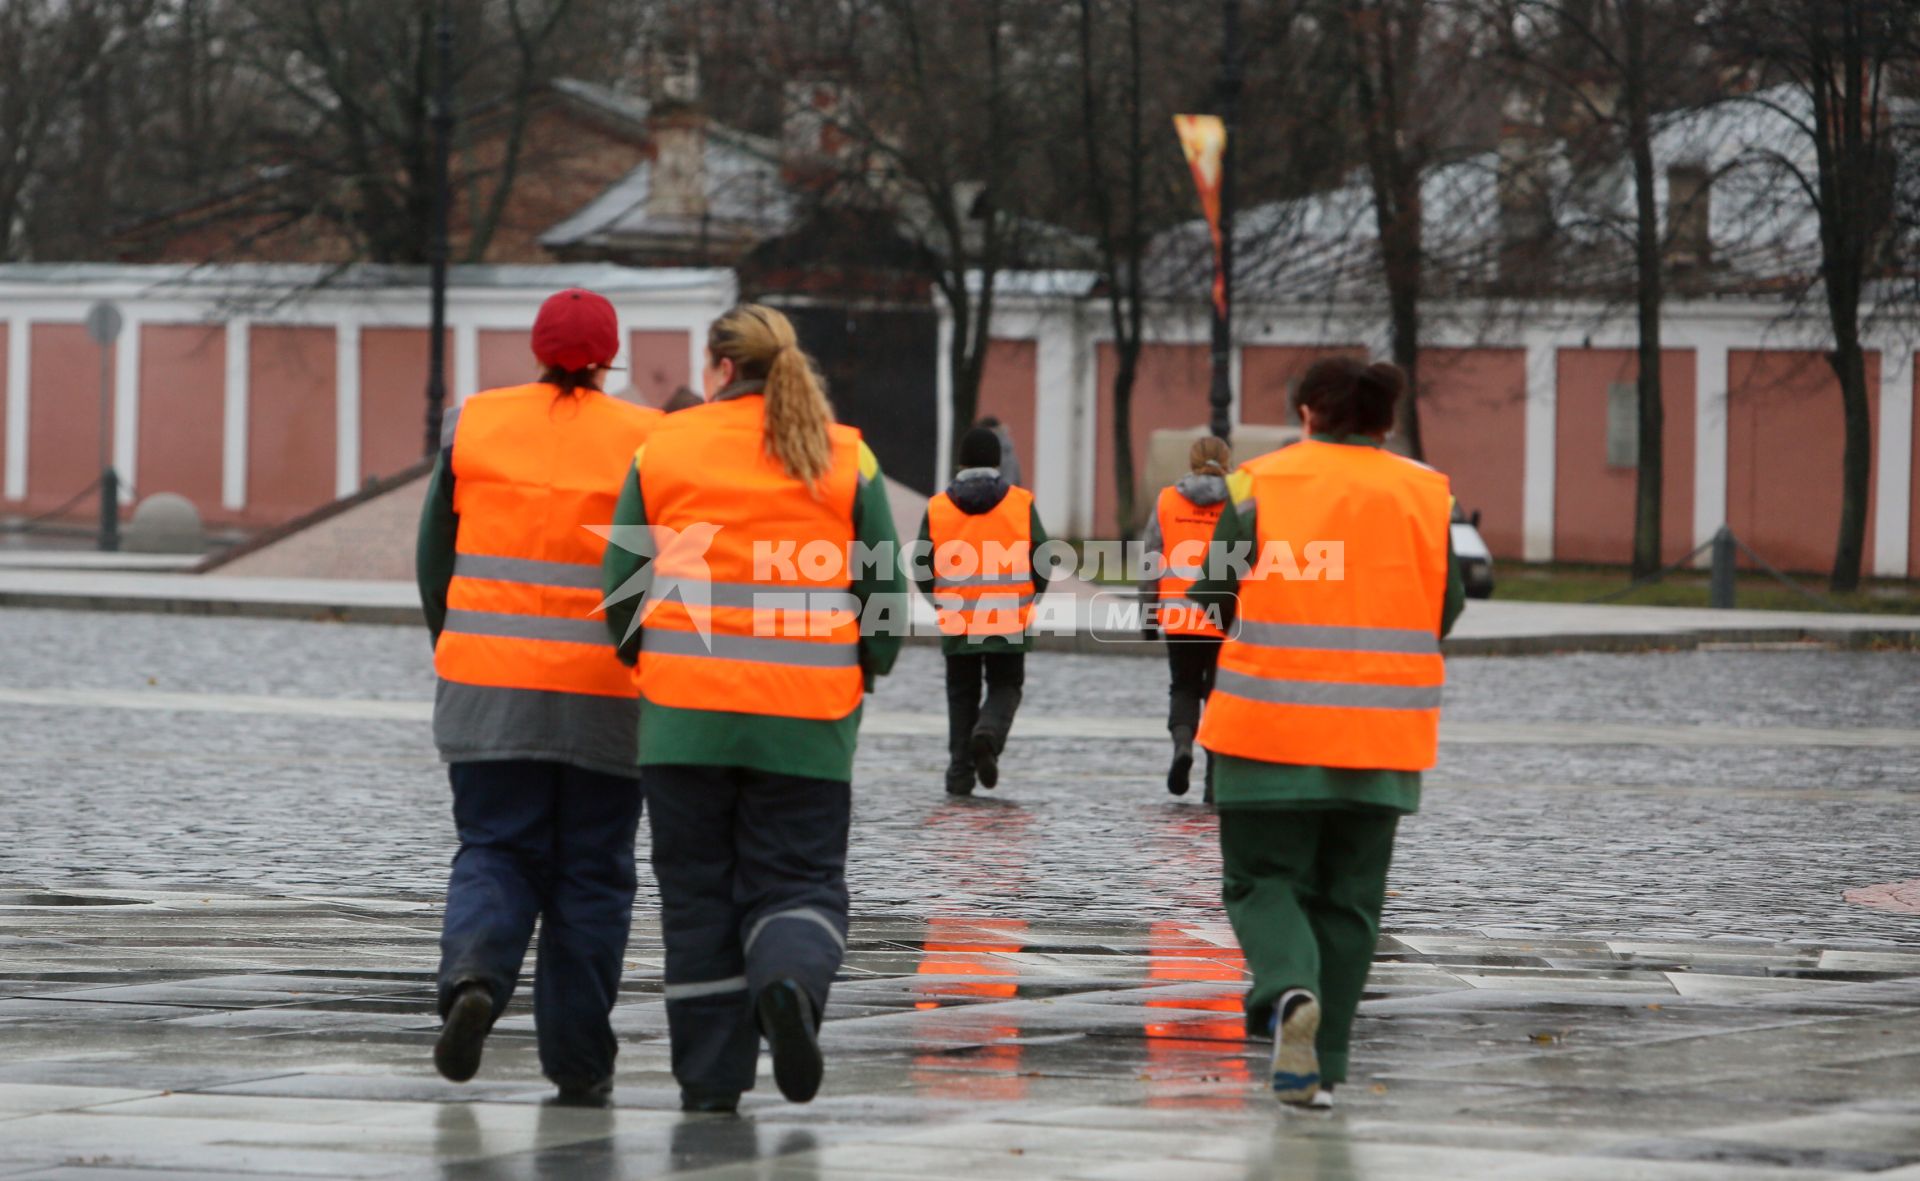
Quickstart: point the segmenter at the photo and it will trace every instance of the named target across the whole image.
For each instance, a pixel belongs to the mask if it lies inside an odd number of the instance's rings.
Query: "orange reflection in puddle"
[[[1217,983],[1217,988],[1195,989],[1182,996],[1146,1000],[1149,1010],[1223,1014],[1219,1018],[1154,1021],[1150,1012],[1146,1021],[1147,1073],[1150,1084],[1149,1105],[1164,1107],[1240,1108],[1245,1102],[1245,1085],[1253,1079],[1244,1055],[1245,1031],[1243,1015],[1244,957],[1238,948],[1199,940],[1174,922],[1154,922],[1150,934],[1148,979],[1155,982]],[[1223,1083],[1218,1092],[1181,1093],[1198,1081]]]
[[[1019,1037],[1020,1029],[984,1005],[944,1005],[941,998],[1011,1000],[1017,996],[1018,976],[1014,963],[997,959],[997,955],[1022,951],[1028,924],[1023,920],[931,918],[916,975],[936,977],[967,977],[963,980],[939,979],[916,982],[915,993],[924,998],[914,1004],[919,1010],[949,1009],[941,1028],[959,1040],[984,1043],[980,1048],[954,1053],[927,1052],[915,1056],[909,1078],[928,1095],[947,1098],[1019,1099],[1025,1096],[1026,1081],[1019,1072],[1023,1046],[1003,1041]]]

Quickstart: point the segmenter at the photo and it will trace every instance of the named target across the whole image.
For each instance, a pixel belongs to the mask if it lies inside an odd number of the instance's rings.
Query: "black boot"
[[[554,1105],[590,1108],[610,1108],[614,1080],[610,1076],[592,1080],[570,1079],[556,1079],[557,1093],[552,1101]]]
[[[479,1068],[484,1042],[494,1020],[493,1000],[489,989],[478,983],[468,983],[460,987],[445,1015],[443,1027],[434,1051],[435,1065],[440,1074],[450,1081],[463,1083],[473,1078]]]
[[[946,772],[945,783],[945,793],[954,796],[971,796],[975,785],[975,774],[972,766],[956,766],[950,765]]]
[[[1193,731],[1185,726],[1171,730],[1174,752],[1167,778],[1167,787],[1170,793],[1176,796],[1183,796],[1188,792],[1190,785],[1190,774],[1194,762]]]
[[[758,1023],[772,1054],[776,1084],[784,1097],[795,1104],[808,1102],[817,1094],[822,1078],[824,1065],[818,1041],[811,1000],[797,982],[783,978],[762,990],[756,1004]]]
[[[998,774],[997,763],[997,753],[992,735],[982,727],[975,730],[971,739],[971,752],[973,759],[975,772],[981,785],[991,790],[997,785]]]

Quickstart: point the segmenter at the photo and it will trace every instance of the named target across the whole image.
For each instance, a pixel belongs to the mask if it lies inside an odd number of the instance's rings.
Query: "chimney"
[[[843,130],[842,123],[848,114],[846,89],[839,83],[822,77],[789,81],[784,88],[784,110],[781,147],[783,169],[792,177],[818,176],[844,170],[852,153],[854,140]]]
[[[698,220],[707,214],[706,187],[706,120],[704,115],[691,108],[656,115],[651,122],[653,155],[647,198],[648,218]]]
[[[653,115],[649,118],[653,153],[647,201],[647,216],[657,219],[697,221],[706,215],[706,117],[700,103],[700,76],[698,55],[689,48],[664,43],[651,50],[649,66]]]
[[[1668,262],[1678,268],[1704,268],[1710,264],[1712,249],[1710,171],[1703,162],[1689,161],[1671,165],[1666,172],[1666,237]]]
[[[1499,276],[1503,282],[1523,281],[1534,276],[1551,243],[1555,227],[1551,189],[1552,137],[1544,126],[1544,112],[1538,95],[1515,92],[1505,98],[1497,147],[1496,187],[1498,204]]]

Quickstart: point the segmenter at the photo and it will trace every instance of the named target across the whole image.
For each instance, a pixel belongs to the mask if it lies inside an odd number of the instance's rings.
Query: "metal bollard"
[[[116,471],[110,466],[103,470],[100,483],[101,489],[98,548],[102,552],[116,552],[119,548],[119,483]]]
[[[1735,569],[1736,551],[1734,536],[1729,528],[1723,525],[1714,535],[1711,551],[1710,607],[1718,609],[1731,609],[1735,607],[1736,597]]]

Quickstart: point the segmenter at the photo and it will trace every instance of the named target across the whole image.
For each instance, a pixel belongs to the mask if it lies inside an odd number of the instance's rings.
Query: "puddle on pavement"
[[[71,907],[124,906],[149,905],[147,900],[131,898],[93,896],[59,893],[19,892],[0,892],[0,906]]]

